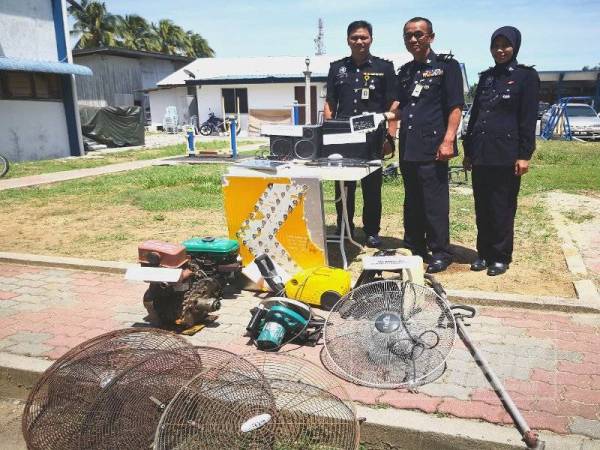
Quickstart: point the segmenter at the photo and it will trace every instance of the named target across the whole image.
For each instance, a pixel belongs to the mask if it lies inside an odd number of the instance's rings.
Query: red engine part
[[[179,268],[189,262],[189,257],[184,246],[156,240],[149,240],[142,243],[138,246],[138,261],[143,266],[148,266],[170,268]]]

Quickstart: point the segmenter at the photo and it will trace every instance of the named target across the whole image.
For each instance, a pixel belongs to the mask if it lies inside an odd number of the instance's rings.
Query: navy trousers
[[[514,223],[517,207],[517,200],[520,187],[521,177],[514,175],[514,166],[474,166],[472,170],[472,181],[475,204],[477,231],[477,249],[479,257],[489,262],[511,263],[512,259],[514,232]]]
[[[449,200],[448,163],[435,161],[427,162],[411,162],[401,161],[400,167],[405,189],[404,212],[404,240],[407,247],[417,254],[425,255],[428,249],[431,251],[433,258],[448,261],[452,259],[449,241]]]

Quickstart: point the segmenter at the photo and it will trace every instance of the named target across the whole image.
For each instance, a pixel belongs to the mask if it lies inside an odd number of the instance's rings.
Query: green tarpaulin
[[[82,131],[83,135],[93,140],[111,147],[135,146],[144,144],[144,127],[143,112],[142,108],[138,106],[122,107],[109,107],[100,108],[90,107],[80,107],[80,112]]]

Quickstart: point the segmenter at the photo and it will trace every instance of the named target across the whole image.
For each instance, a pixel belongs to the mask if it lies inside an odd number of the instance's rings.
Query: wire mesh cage
[[[456,324],[448,303],[431,289],[412,283],[399,280],[382,280],[360,286],[343,297],[331,311],[324,327],[324,353],[321,358],[325,366],[333,373],[351,382],[369,387],[390,388],[415,387],[441,374],[456,336]]]
[[[273,419],[275,439],[274,445],[269,448],[278,449],[303,450],[307,449],[350,450],[358,449],[360,429],[355,410],[347,392],[337,379],[327,372],[313,363],[289,354],[256,353],[244,357],[256,366],[268,383],[274,400],[277,414]]]
[[[221,354],[230,354],[211,348],[198,347],[162,351],[152,354],[142,362],[130,367],[113,380],[111,384],[101,391],[85,418],[80,440],[81,449],[103,449],[107,450],[118,449],[138,449],[151,448],[157,427],[162,413],[171,400],[190,379],[205,368],[210,367]]]
[[[185,340],[171,333],[153,329],[137,329],[133,328],[116,331],[99,336],[76,347],[57,360],[42,376],[33,388],[26,403],[22,419],[22,430],[28,449],[61,450],[80,448],[79,434],[90,409],[102,391],[131,366],[138,364],[159,351],[191,347]]]
[[[275,403],[268,383],[253,364],[239,357],[232,357],[220,362],[211,368],[200,373],[178,392],[166,409],[159,422],[154,443],[154,449],[168,450],[185,449],[234,449],[254,450],[271,448],[274,441],[274,428],[271,419],[275,414]]]
[[[262,352],[241,358],[232,359],[212,369],[201,373],[182,389],[169,405],[162,416],[155,441],[155,449],[206,449],[223,448],[234,450],[315,450],[319,449],[338,450],[353,450],[358,447],[359,429],[354,408],[348,400],[348,396],[335,378],[320,368],[301,359],[287,355]]]

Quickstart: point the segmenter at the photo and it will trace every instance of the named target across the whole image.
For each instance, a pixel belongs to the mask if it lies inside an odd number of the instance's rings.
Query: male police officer
[[[395,76],[393,63],[370,55],[370,48],[372,41],[372,25],[363,20],[352,22],[347,29],[347,41],[351,51],[351,56],[331,63],[327,81],[327,95],[324,111],[324,119],[328,120],[334,118],[343,119],[366,112],[382,113],[388,111],[395,98]],[[378,247],[382,244],[379,236],[381,216],[381,202],[382,170],[379,169],[361,180],[363,196],[363,228],[367,237],[366,245],[370,247]],[[348,216],[351,229],[349,233],[353,234],[353,223],[356,182],[347,182],[347,205]],[[394,144],[392,136],[396,134],[396,121],[388,124],[388,137],[385,142],[386,152],[390,152]],[[342,220],[342,206],[336,202],[338,230]],[[340,198],[339,187],[336,182],[336,198]]]
[[[449,241],[449,205],[448,160],[457,155],[456,133],[460,122],[464,100],[462,74],[459,64],[449,55],[436,55],[430,46],[435,36],[431,23],[427,18],[416,17],[405,23],[403,35],[406,48],[413,55],[413,60],[400,68],[398,74],[398,99],[401,110],[401,127],[399,137],[400,167],[405,187],[404,213],[405,245],[415,253],[428,259],[427,249],[431,250],[432,256],[427,269],[428,274],[443,271],[452,263]]]

